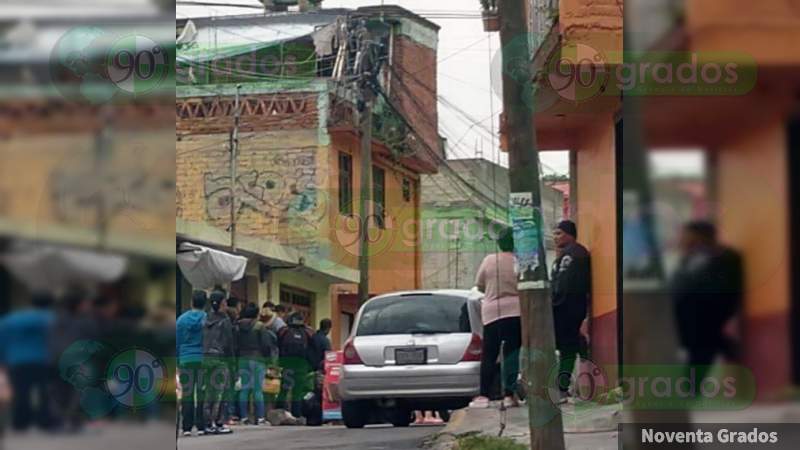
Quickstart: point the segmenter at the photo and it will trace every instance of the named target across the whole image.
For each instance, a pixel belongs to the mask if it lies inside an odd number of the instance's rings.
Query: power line
[[[411,77],[424,89],[430,93],[437,96],[442,105],[456,112],[462,116],[467,120],[470,127],[458,141],[455,145],[457,147],[466,135],[472,128],[477,127],[489,133],[492,144],[494,147],[494,140],[500,138],[495,136],[494,125],[494,121],[491,122],[491,129],[482,124],[486,119],[495,117],[493,112],[489,117],[479,120],[456,105],[443,96],[438,93],[427,86],[412,73],[400,67],[397,67]],[[559,171],[548,165],[540,161],[540,174],[543,173],[541,169],[545,168],[554,173],[559,173]],[[398,77],[401,84],[403,84],[402,77]],[[493,96],[489,101],[493,103]]]
[[[449,165],[447,160],[442,158],[437,152],[431,151],[435,158],[440,159],[446,167],[455,173],[466,185],[474,190],[478,194],[491,201],[485,194],[464,180]],[[418,103],[408,87],[403,81],[401,77],[395,77],[401,88],[403,88],[406,94],[417,107],[420,111],[425,109]],[[386,100],[395,110],[399,115],[405,119],[403,115],[397,110],[389,99],[381,92]],[[488,189],[492,188],[482,181],[479,177],[475,177],[482,185]],[[416,132],[409,123],[408,127]],[[420,141],[427,147],[423,140]],[[418,79],[417,82],[422,84]]]
[[[448,161],[431,148],[421,137],[419,133],[408,121],[405,117],[388,97],[382,89],[378,89],[379,95],[384,99],[387,104],[400,118],[422,147],[427,152],[440,163],[440,167],[444,167],[465,186],[469,188],[475,193],[489,202],[494,203],[492,199],[463,178],[457,171],[450,166]],[[411,99],[418,107],[420,106],[412,96]],[[401,81],[400,85],[404,86]]]

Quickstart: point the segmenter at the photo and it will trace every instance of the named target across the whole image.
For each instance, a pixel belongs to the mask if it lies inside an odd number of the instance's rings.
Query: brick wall
[[[271,131],[295,129],[316,129],[318,125],[317,93],[291,93],[289,94],[274,94],[246,95],[241,97],[241,111],[240,128],[241,132],[254,131]],[[188,134],[228,134],[233,126],[235,105],[233,97],[198,97],[176,99],[176,132]]]
[[[329,209],[328,180],[327,148],[318,146],[317,129],[241,134],[237,171],[237,189],[236,193],[237,229],[239,233],[274,241],[306,251],[317,249],[320,242],[320,222]],[[177,142],[177,217],[192,222],[204,222],[226,230],[230,222],[230,177],[229,154],[227,150],[227,135],[220,134],[191,135]]]
[[[437,94],[437,55],[435,50],[418,43],[406,36],[400,35],[395,38],[393,59],[394,69],[392,74],[391,91],[391,96],[394,103],[408,120],[412,126],[423,139],[428,148],[438,152],[440,148],[438,129]],[[430,155],[423,155],[428,160],[432,159]]]
[[[98,231],[98,198],[102,199],[106,207],[107,233],[130,237],[143,236],[152,242],[174,239],[173,200],[175,168],[174,153],[163,150],[171,147],[174,136],[171,127],[138,132],[116,129],[109,130],[109,146],[102,161],[96,160],[96,135],[92,132],[19,133],[4,141],[0,155],[0,219],[18,223],[33,234],[44,233],[50,227],[61,227],[78,232],[92,233]]]

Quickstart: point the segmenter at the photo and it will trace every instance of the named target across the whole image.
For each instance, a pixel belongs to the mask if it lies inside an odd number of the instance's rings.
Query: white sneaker
[[[190,431],[183,431],[182,436],[185,437],[190,437],[192,436],[192,432]]]
[[[257,425],[264,426],[271,426],[271,424],[264,418],[258,418],[257,421]]]
[[[469,408],[476,409],[484,409],[489,407],[490,406],[490,402],[488,398],[486,397],[481,396],[474,398],[469,404]]]

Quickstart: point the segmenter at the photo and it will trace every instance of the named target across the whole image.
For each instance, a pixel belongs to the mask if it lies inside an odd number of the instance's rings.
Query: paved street
[[[283,450],[326,450],[336,448],[352,450],[404,450],[417,449],[426,438],[441,430],[442,426],[429,426],[402,428],[394,428],[390,426],[376,426],[363,429],[347,429],[343,426],[307,427],[249,427],[235,427],[234,435],[218,436],[178,438],[178,450],[261,450],[265,448],[279,448]]]

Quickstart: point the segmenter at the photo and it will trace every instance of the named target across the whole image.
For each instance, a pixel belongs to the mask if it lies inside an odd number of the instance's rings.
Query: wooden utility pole
[[[548,390],[549,374],[556,364],[553,315],[543,238],[538,155],[531,103],[533,76],[530,62],[532,53],[529,44],[525,0],[499,0],[499,8],[503,71],[503,99],[508,141],[510,186],[513,198],[520,199],[521,211],[529,211],[534,227],[530,227],[530,221],[525,224],[512,214],[511,221],[516,225],[528,225],[523,228],[515,226],[515,252],[538,253],[538,265],[520,267],[519,292],[523,308],[522,326],[527,328],[528,348],[523,348],[523,361],[527,386],[527,402],[529,415],[530,447],[535,450],[564,450],[563,428],[560,408],[553,403]]]
[[[359,268],[360,274],[358,296],[360,305],[369,300],[369,238],[370,208],[372,193],[372,160],[371,156],[372,124],[372,110],[370,101],[364,101],[363,110],[359,112],[361,143],[360,158],[361,164],[359,212],[360,216],[359,241]]]
[[[94,172],[98,178],[105,174],[113,143],[111,137],[112,131],[112,123],[113,111],[110,106],[104,106],[101,110],[102,127],[95,133],[93,168]],[[109,207],[104,190],[100,189],[96,195],[96,223],[98,234],[98,249],[104,250],[107,244],[110,215]]]
[[[641,242],[645,243],[644,248],[624,249],[623,254],[636,254],[635,258],[621,260],[622,281],[622,309],[621,313],[623,329],[622,372],[626,366],[639,367],[674,367],[680,364],[677,355],[678,342],[672,307],[670,299],[655,226],[655,208],[648,174],[647,151],[647,141],[642,121],[644,102],[648,99],[635,95],[625,95],[623,100],[622,148],[616,156],[622,162],[621,179],[622,212],[625,237],[622,242],[623,248],[630,245],[639,247]],[[635,403],[623,409],[623,424],[650,423],[690,423],[691,419],[687,410],[680,408],[665,410],[649,410]],[[647,447],[636,433],[636,427],[623,425],[620,439],[623,448],[637,449]],[[625,55],[626,63],[636,62],[631,55],[644,50],[635,33],[624,33],[624,49],[633,51]]]
[[[355,71],[359,76],[356,81],[357,87],[357,99],[356,110],[360,133],[360,186],[359,209],[360,224],[359,231],[359,275],[358,300],[360,306],[369,299],[369,226],[371,213],[370,208],[372,201],[372,102],[374,97],[371,84],[372,72],[372,62],[370,58],[370,49],[369,34],[363,22],[358,32],[359,50],[356,59]]]
[[[229,165],[230,169],[230,231],[231,249],[234,254],[237,251],[236,240],[236,193],[237,171],[237,164],[239,137],[240,112],[240,94],[241,84],[237,84],[236,89],[234,111],[234,126],[230,134],[230,161]]]

